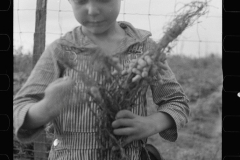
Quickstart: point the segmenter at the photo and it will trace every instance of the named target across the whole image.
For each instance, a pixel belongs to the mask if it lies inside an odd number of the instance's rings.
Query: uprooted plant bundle
[[[106,151],[112,148],[113,158],[117,160],[127,160],[128,156],[125,152],[124,146],[121,145],[124,140],[124,136],[115,136],[113,133],[112,123],[115,119],[116,114],[121,110],[130,110],[137,105],[134,103],[139,94],[142,94],[141,89],[153,82],[153,74],[160,73],[158,78],[160,81],[164,68],[164,62],[166,59],[166,52],[171,49],[170,44],[177,39],[178,36],[188,27],[194,24],[194,23],[198,18],[207,13],[207,8],[209,1],[202,2],[194,1],[185,5],[175,13],[177,14],[170,23],[166,27],[164,36],[156,43],[151,43],[149,51],[147,54],[152,58],[153,64],[150,70],[150,76],[141,79],[140,81],[132,82],[132,78],[136,75],[133,73],[121,74],[122,70],[120,66],[119,61],[112,57],[105,54],[98,48],[91,51],[93,65],[98,72],[106,77],[105,81],[111,85],[106,85],[91,81],[87,74],[81,73],[84,82],[88,87],[88,94],[98,105],[98,113],[93,113],[96,117],[96,121],[95,125],[99,128],[97,132],[98,137],[97,138],[101,146],[101,150],[99,150],[99,159],[104,159]],[[81,72],[76,69],[73,63],[64,58],[64,56],[58,55],[58,60],[67,67],[73,69],[77,72]],[[118,74],[112,74],[113,68]]]

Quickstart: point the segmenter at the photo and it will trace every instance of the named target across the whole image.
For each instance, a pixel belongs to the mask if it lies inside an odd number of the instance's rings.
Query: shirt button
[[[59,141],[58,139],[55,139],[53,143],[54,147],[56,147],[58,145]]]

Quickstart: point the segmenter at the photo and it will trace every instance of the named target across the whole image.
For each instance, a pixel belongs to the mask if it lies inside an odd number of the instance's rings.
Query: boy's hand
[[[50,117],[48,118],[54,118],[59,115],[60,111],[65,107],[68,101],[67,102],[67,98],[71,90],[74,85],[74,81],[71,78],[67,77],[63,77],[65,78],[60,78],[49,84],[45,91],[45,95],[43,101],[44,101],[46,105],[43,107],[45,107],[46,115]]]
[[[154,134],[155,134],[155,127],[152,125],[154,124],[150,118],[148,117],[144,117],[133,114],[131,111],[127,110],[121,110],[123,111],[119,111],[116,116],[116,120],[112,123],[112,127],[114,128],[114,134],[117,135],[125,136],[127,137],[123,143],[122,145],[124,146],[129,143],[135,140],[139,140],[145,138],[146,138]]]

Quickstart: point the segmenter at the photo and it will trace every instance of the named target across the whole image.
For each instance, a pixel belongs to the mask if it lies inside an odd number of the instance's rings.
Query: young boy
[[[135,28],[130,24],[126,22],[116,22],[120,10],[121,0],[69,0],[72,7],[75,18],[81,25],[54,42],[46,49],[37,63],[27,81],[14,98],[14,127],[17,138],[22,142],[31,142],[43,131],[47,123],[52,122],[54,127],[54,132],[55,140],[50,152],[49,159],[54,160],[82,159],[91,160],[97,159],[97,151],[100,147],[96,140],[94,123],[96,118],[90,111],[88,106],[90,105],[96,108],[97,106],[90,98],[80,102],[76,102],[76,97],[85,96],[86,88],[81,76],[73,70],[64,68],[58,60],[55,55],[64,54],[66,58],[73,59],[76,63],[78,69],[86,73],[94,79],[101,81],[100,76],[93,68],[89,58],[88,48],[100,47],[104,52],[110,56],[120,57],[122,59],[121,63],[125,69],[128,66],[130,61],[136,59],[145,53],[148,49],[151,33]],[[177,130],[187,123],[189,112],[188,101],[182,89],[176,80],[166,61],[165,63],[167,69],[162,77],[163,82],[155,84],[150,86],[153,94],[153,100],[158,106],[158,112],[149,116],[146,113],[146,94],[140,95],[136,101],[138,106],[131,111],[123,110],[117,113],[116,119],[112,124],[115,135],[121,135],[127,137],[123,144],[127,146],[125,150],[130,159],[139,159],[142,147],[140,141],[152,135],[158,133],[165,139],[172,141],[176,141],[178,135]],[[149,57],[145,57],[145,63],[139,68],[147,68],[151,65]],[[139,76],[132,81],[137,81],[144,69],[136,70],[135,71]],[[105,159],[111,159],[110,149]]]

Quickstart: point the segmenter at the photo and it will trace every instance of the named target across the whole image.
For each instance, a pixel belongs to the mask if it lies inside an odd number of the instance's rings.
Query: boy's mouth
[[[88,21],[87,24],[91,26],[98,26],[104,23],[104,21]]]

